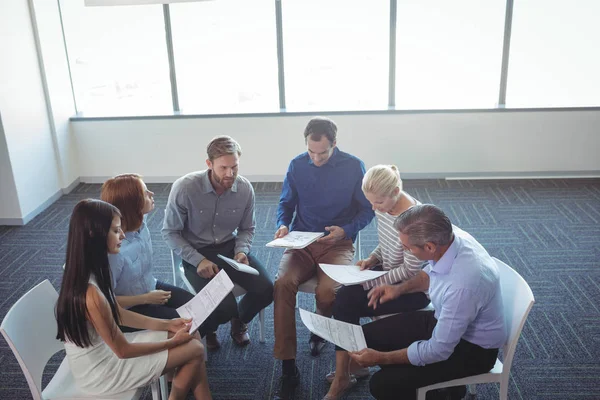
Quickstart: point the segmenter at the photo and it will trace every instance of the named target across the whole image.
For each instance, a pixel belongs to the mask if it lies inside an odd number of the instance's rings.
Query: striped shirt
[[[394,222],[397,217],[389,214],[376,211],[379,243],[377,247],[370,255],[374,257],[380,262],[384,271],[390,272],[378,278],[363,283],[362,285],[365,290],[378,286],[386,284],[394,284],[408,279],[415,275],[422,269],[424,262],[418,259],[411,253],[403,249],[398,233],[394,227]],[[421,204],[417,200],[415,204]]]

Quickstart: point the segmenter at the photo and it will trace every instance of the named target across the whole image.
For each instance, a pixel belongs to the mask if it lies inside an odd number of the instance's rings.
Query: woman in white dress
[[[112,395],[143,386],[167,372],[176,369],[169,400],[185,399],[191,389],[197,400],[211,399],[204,360],[204,348],[197,334],[189,335],[190,321],[182,318],[164,320],[147,317],[124,309],[116,302],[112,288],[108,254],[118,254],[124,235],[120,227],[121,217],[118,208],[99,200],[86,199],[79,202],[75,207],[71,217],[68,238],[65,270],[56,309],[58,328],[57,338],[65,342],[66,355],[76,382],[80,389],[94,396]],[[148,331],[123,334],[119,328],[119,324]]]

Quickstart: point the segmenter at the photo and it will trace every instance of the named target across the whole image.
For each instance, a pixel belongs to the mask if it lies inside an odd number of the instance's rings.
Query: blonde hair
[[[362,189],[364,193],[371,193],[376,195],[389,197],[393,196],[393,192],[397,187],[401,192],[402,188],[402,182],[399,171],[395,165],[376,165],[368,170],[363,178],[362,185]]]

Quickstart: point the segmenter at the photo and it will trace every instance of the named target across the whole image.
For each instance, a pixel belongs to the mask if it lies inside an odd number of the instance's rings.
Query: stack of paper
[[[316,335],[348,351],[359,351],[367,348],[365,337],[361,326],[348,323],[321,316],[307,311],[301,308],[300,311],[301,320],[309,330]]]
[[[335,281],[340,283],[346,286],[359,284],[379,277],[388,273],[388,271],[379,271],[365,270],[361,271],[359,266],[353,265],[343,265],[319,264],[320,268],[331,278]]]
[[[224,270],[221,270],[194,298],[176,310],[182,318],[192,318],[192,324],[189,330],[190,334],[196,331],[199,327],[221,302],[234,287],[233,283]]]
[[[293,249],[301,249],[307,246],[315,241],[324,235],[324,233],[293,231],[281,238],[276,239],[266,244],[267,247],[279,247]]]

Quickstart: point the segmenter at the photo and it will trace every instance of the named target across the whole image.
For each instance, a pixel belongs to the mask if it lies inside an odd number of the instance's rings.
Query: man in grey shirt
[[[223,268],[233,282],[244,288],[248,292],[238,304],[231,292],[204,323],[200,332],[206,332],[207,346],[210,350],[220,347],[215,331],[219,325],[231,320],[231,337],[237,345],[244,346],[250,342],[246,324],[250,322],[258,312],[273,301],[273,284],[262,264],[250,254],[255,228],[254,206],[255,198],[253,187],[248,180],[238,174],[241,146],[229,136],[217,136],[207,146],[207,170],[190,173],[178,179],[173,185],[168,199],[162,233],[169,247],[182,258],[186,277],[198,293]],[[219,254],[250,266],[258,271],[260,275],[253,275],[238,271],[219,258]]]

